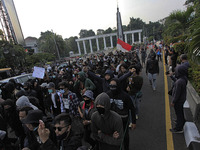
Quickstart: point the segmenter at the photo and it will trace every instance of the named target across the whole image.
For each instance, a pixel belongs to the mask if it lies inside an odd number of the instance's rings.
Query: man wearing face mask
[[[113,78],[110,83],[110,91],[107,92],[108,96],[110,97],[111,109],[112,110],[119,114],[121,116],[123,123],[123,128],[125,133],[124,142],[124,148],[125,150],[129,150],[129,131],[127,128],[129,121],[129,111],[131,111],[132,118],[132,122],[131,127],[132,130],[136,128],[136,121],[135,108],[131,100],[129,95],[126,92],[122,91],[119,85],[119,80],[115,78]]]
[[[59,90],[58,94],[60,98],[60,103],[61,113],[65,112],[70,114],[69,115],[73,118],[78,117],[79,117],[78,107],[80,103],[79,99],[77,98],[76,94],[70,91],[69,90],[69,85],[65,82],[61,82],[60,84],[59,82],[59,86],[60,92]]]
[[[72,121],[69,115],[64,113],[57,116],[56,117],[54,121],[54,128],[56,135],[58,144],[57,144],[59,149],[66,150],[77,150],[77,148],[81,146],[81,137],[74,134],[71,129],[72,127]]]
[[[36,91],[32,89],[31,84],[32,83],[26,82],[24,83],[24,87],[23,87],[25,91],[25,95],[28,96],[37,97],[37,92]]]
[[[64,113],[57,116],[56,117],[54,121],[54,130],[56,135],[57,141],[57,142],[55,145],[50,139],[50,133],[49,129],[46,128],[42,120],[40,120],[40,123],[38,129],[38,133],[41,140],[42,144],[40,147],[40,150],[77,150],[81,145],[81,137],[74,134],[72,130],[71,131],[72,125],[72,121],[69,115],[65,113]]]
[[[112,70],[108,69],[107,69],[104,74],[104,78],[102,78],[96,75],[92,72],[90,71],[88,71],[88,75],[92,80],[96,80],[97,81],[99,86],[101,86],[101,89],[104,90],[100,92],[107,92],[109,89],[109,84],[112,78],[114,78],[114,72]],[[119,78],[120,83],[125,82],[128,77],[132,75],[130,74],[132,74],[134,70],[132,69],[130,69],[129,72],[126,73],[120,77]],[[97,88],[99,88],[98,86]]]
[[[45,100],[45,109],[49,112],[50,112],[55,116],[56,116],[61,113],[60,108],[60,102],[59,97],[57,93],[55,88],[55,84],[52,82],[50,82],[47,87],[48,89],[48,94]]]
[[[92,149],[95,145],[95,141],[90,137],[91,133],[91,117],[95,110],[94,104],[93,100],[94,100],[93,96],[93,92],[90,90],[86,90],[86,91],[83,96],[84,102],[83,100],[80,104],[79,111],[80,115],[83,120],[84,130],[84,140],[90,144]]]
[[[123,126],[121,118],[116,112],[110,110],[111,105],[109,96],[105,93],[100,93],[95,100],[95,104],[97,111],[93,113],[91,120],[92,122],[92,135],[93,137],[97,142],[99,150],[119,150],[121,145],[122,145],[123,133]]]

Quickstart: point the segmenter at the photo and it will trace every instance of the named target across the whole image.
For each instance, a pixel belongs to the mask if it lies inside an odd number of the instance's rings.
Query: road
[[[188,150],[186,146],[184,138],[184,134],[173,134],[167,129],[171,128],[171,124],[174,128],[174,124],[175,114],[174,109],[169,106],[171,98],[167,99],[166,98],[165,93],[164,70],[163,63],[159,61],[160,72],[157,78],[157,86],[156,91],[153,91],[150,85],[147,77],[145,71],[145,67],[142,71],[141,75],[143,76],[144,82],[142,89],[143,95],[140,107],[139,118],[137,121],[137,126],[135,130],[133,131],[130,130],[130,150]],[[171,81],[169,77],[168,79],[168,86],[170,90]],[[167,116],[166,114],[168,114],[168,118]]]

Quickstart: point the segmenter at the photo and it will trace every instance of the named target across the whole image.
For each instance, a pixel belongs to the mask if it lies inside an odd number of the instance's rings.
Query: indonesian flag
[[[120,50],[124,52],[130,51],[132,47],[132,46],[124,42],[123,30],[122,25],[121,15],[120,14],[118,6],[117,8],[117,39],[118,37],[117,44],[117,49]]]
[[[123,41],[119,39],[117,41],[117,49],[122,51],[125,52],[130,51],[132,47],[132,46],[127,43],[126,43]]]

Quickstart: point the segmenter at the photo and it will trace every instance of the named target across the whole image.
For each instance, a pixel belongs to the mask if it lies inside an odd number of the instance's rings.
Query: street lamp
[[[56,48],[58,56],[59,61],[60,60],[60,56],[59,52],[55,38],[55,33],[54,35],[53,30],[51,30],[53,34],[53,38]]]

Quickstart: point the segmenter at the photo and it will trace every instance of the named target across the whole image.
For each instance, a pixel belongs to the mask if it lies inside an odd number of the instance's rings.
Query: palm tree
[[[189,36],[191,40],[188,45],[189,45],[189,47],[190,53],[194,61],[200,63],[200,39],[199,41],[200,37],[200,6],[199,2],[195,2],[197,3],[194,3],[195,17],[194,21],[191,24],[190,28],[191,32],[190,36]]]
[[[172,12],[168,18],[171,21],[174,28],[174,30],[175,32],[178,28],[182,35],[189,33],[187,32],[191,22],[193,19],[193,15],[191,14],[195,11],[194,10],[192,6],[189,6],[186,11],[182,11],[180,10]]]

